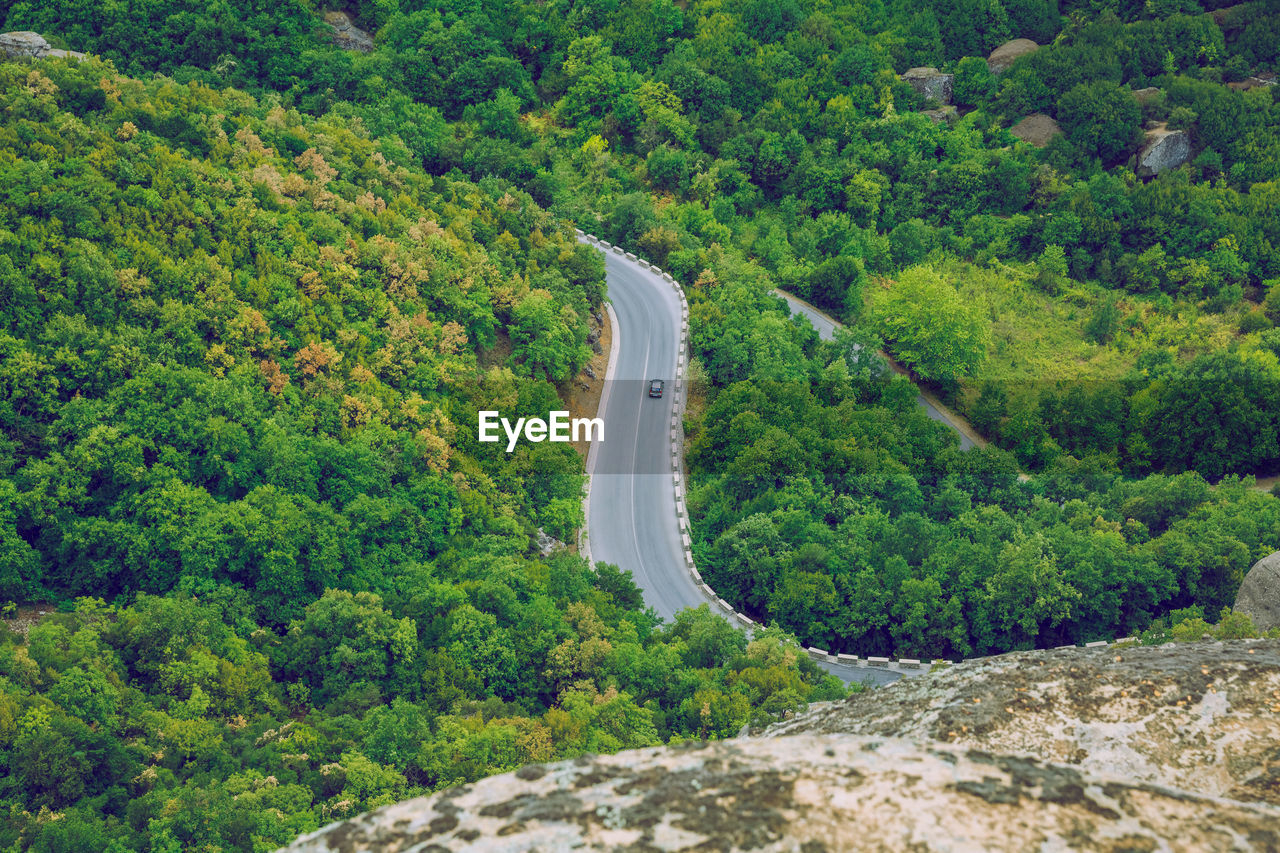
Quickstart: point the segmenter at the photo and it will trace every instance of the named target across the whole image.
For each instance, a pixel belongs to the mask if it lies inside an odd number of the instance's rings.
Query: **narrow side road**
[[[921,390],[917,399],[930,418],[943,424],[958,435],[961,449],[967,450],[984,447],[988,444],[965,420],[957,415],[930,394]],[[816,307],[782,290],[775,290],[774,293],[786,301],[793,314],[801,314],[808,318],[822,340],[833,340],[836,328],[842,327],[840,323]],[[906,374],[905,370],[895,363],[890,362],[896,371]]]

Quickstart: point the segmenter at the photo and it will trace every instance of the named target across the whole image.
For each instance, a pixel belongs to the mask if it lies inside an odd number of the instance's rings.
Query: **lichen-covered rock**
[[[953,75],[939,72],[935,67],[917,67],[910,69],[901,76],[902,80],[908,83],[927,100],[943,106],[951,104],[953,90]]]
[[[1189,160],[1192,152],[1191,135],[1183,130],[1169,130],[1164,123],[1159,123],[1145,131],[1145,140],[1136,157],[1136,172],[1141,177],[1152,177],[1162,172],[1176,168]]]
[[[1227,83],[1228,88],[1238,91],[1249,91],[1256,88],[1263,88],[1277,85],[1277,80],[1274,72],[1266,73],[1248,77],[1241,81]]]
[[[32,58],[39,58],[52,48],[47,41],[37,33],[29,31],[19,31],[0,34],[0,54],[9,59]]]
[[[29,31],[17,31],[0,34],[0,57],[10,59],[72,58],[81,59],[85,58],[85,54],[75,51],[52,48],[46,39],[37,33]]]
[[[846,736],[802,735],[780,739],[724,741],[685,748],[654,748],[526,768],[423,798],[407,801],[329,826],[295,841],[287,850],[299,853],[366,851],[621,850],[895,851],[972,850],[1001,851],[1054,850],[1129,851],[1268,850],[1280,846],[1280,810],[1263,805],[1235,803],[1138,783],[1085,775],[1077,770],[1031,759],[1003,757],[981,750]]]
[[[1055,137],[1062,134],[1061,128],[1053,118],[1045,114],[1036,113],[1022,119],[1010,128],[1010,133],[1016,137],[1030,144],[1040,147],[1044,146]]]
[[[1139,104],[1145,105],[1156,100],[1163,94],[1163,90],[1157,87],[1146,87],[1141,89],[1132,90],[1132,95]]]
[[[1116,774],[1136,781],[1172,786],[1201,794],[1280,804],[1280,640],[1180,643],[1157,647],[1116,647],[1014,653],[966,663],[855,696],[769,728],[768,737],[797,733],[842,733],[946,742],[969,748],[1035,756],[1080,768],[1084,772]]]
[[[1006,42],[994,49],[987,58],[988,69],[994,74],[1000,74],[1009,69],[1017,58],[1038,50],[1039,45],[1030,39],[1020,38]]]
[[[959,118],[959,114],[957,108],[953,106],[947,106],[934,109],[926,110],[921,113],[928,117],[936,124],[954,125]]]
[[[342,49],[360,52],[371,52],[374,48],[374,42],[372,36],[354,25],[349,16],[342,12],[333,11],[325,14],[324,19],[334,30],[333,38],[335,45]]]
[[[1245,577],[1237,594],[1234,609],[1249,616],[1257,629],[1264,631],[1280,628],[1280,552],[1276,552],[1255,563]]]

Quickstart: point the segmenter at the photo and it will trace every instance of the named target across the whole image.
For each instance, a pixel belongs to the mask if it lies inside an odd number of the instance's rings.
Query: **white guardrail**
[[[677,519],[681,533],[685,566],[699,590],[705,595],[709,603],[731,622],[736,622],[749,633],[759,626],[757,622],[737,611],[705,582],[697,569],[692,551],[691,529],[686,504],[687,487],[683,472],[683,431],[682,416],[687,402],[685,374],[689,344],[689,310],[686,296],[681,285],[672,275],[624,250],[575,227],[576,236],[605,251],[611,251],[658,275],[675,290],[681,301],[681,325],[674,398],[674,407],[670,428],[673,487]],[[953,661],[942,659],[927,661],[909,658],[867,657],[832,652],[808,646],[805,650],[811,659],[852,667],[864,668],[871,667],[909,674],[939,665],[953,665]],[[1110,641],[1100,641],[1083,644],[1087,648],[1132,642],[1135,638],[1122,638]],[[616,345],[618,331],[615,327],[612,338]],[[965,660],[983,660],[979,657]]]

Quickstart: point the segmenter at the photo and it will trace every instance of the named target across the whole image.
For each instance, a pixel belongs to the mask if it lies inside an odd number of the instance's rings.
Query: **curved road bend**
[[[786,301],[793,314],[801,314],[807,317],[822,340],[833,340],[835,331],[841,324],[820,310],[790,294],[775,290],[774,293]],[[944,425],[956,433],[959,439],[959,445],[962,450],[969,450],[975,447],[975,443],[966,433],[950,420],[922,395],[918,395],[918,403],[923,407],[930,418]]]
[[[695,584],[685,566],[673,490],[670,432],[681,320],[681,303],[671,284],[638,264],[610,251],[604,253],[609,298],[618,321],[613,333],[620,342],[616,365],[601,415],[605,424],[605,439],[597,444],[587,509],[587,534],[592,560],[612,563],[631,572],[647,603],[667,621],[680,610],[711,602]],[[819,666],[849,682],[889,683],[904,673],[818,661]],[[659,400],[647,396],[647,380],[657,378],[667,382],[666,393]]]

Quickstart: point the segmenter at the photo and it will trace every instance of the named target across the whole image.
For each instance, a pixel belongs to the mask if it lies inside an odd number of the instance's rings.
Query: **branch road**
[[[928,417],[946,426],[958,435],[960,449],[969,450],[975,447],[985,447],[987,442],[983,439],[964,421],[940,403],[921,392],[916,400],[925,410]],[[781,290],[774,290],[775,294],[786,301],[793,315],[800,314],[808,319],[821,340],[833,340],[835,332],[843,324],[809,303]],[[896,370],[900,370],[897,365],[893,365]]]

